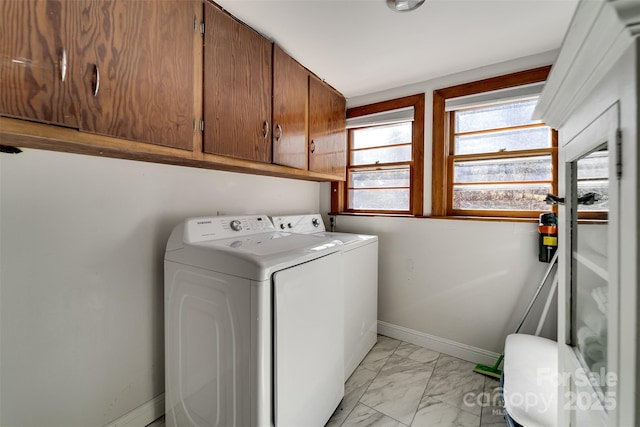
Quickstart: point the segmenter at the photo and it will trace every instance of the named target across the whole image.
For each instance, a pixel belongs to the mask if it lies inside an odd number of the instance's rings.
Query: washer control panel
[[[326,231],[321,215],[317,214],[310,214],[308,215],[302,215],[284,216],[272,217],[273,223],[277,230],[305,234],[317,233]]]
[[[186,220],[184,231],[184,241],[187,243],[192,243],[229,238],[239,236],[244,236],[269,232],[277,230],[266,215],[248,215],[246,216],[220,216],[193,218]]]

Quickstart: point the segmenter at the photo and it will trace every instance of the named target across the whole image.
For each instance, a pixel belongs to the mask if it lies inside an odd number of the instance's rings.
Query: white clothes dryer
[[[279,232],[265,215],[234,217],[208,217],[188,219],[176,226],[168,240],[165,256],[165,396],[166,426],[232,426],[279,427],[324,426],[344,395],[343,344],[344,305],[342,290],[342,258],[339,254],[340,241],[330,238]]]
[[[377,340],[378,274],[378,237],[374,235],[366,235],[336,232],[327,232],[320,213],[308,215],[282,216],[271,217],[275,227],[279,230],[318,236],[342,241],[341,253],[344,259],[344,321],[345,325],[344,342],[344,368],[345,380],[349,377],[375,344]]]

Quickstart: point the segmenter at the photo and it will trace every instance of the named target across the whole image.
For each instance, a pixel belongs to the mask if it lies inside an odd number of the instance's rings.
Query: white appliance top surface
[[[165,260],[171,261],[258,281],[267,280],[273,272],[280,270],[330,254],[339,250],[342,244],[340,240],[333,238],[276,231],[270,220],[264,215],[205,217],[187,219],[174,228],[167,244]]]
[[[374,235],[367,235],[347,233],[337,232],[330,232],[326,231],[324,232],[314,233],[313,235],[315,236],[338,240],[342,242],[345,245],[350,245],[362,243],[370,243],[374,242],[378,240],[378,236]]]
[[[371,243],[378,240],[378,237],[374,235],[364,235],[358,234],[326,231],[322,218],[320,214],[311,214],[307,215],[301,215],[279,216],[272,217],[273,223],[276,229],[289,231],[293,233],[311,234],[322,237],[339,240],[345,245],[355,245]]]

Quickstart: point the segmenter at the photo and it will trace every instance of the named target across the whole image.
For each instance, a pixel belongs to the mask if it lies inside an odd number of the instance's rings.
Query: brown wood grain
[[[193,144],[194,99],[193,95],[194,79],[193,35],[194,29],[194,1],[174,0],[151,1],[103,0],[79,0],[71,2],[78,9],[75,18],[80,21],[81,29],[75,48],[82,60],[77,72],[81,87],[79,91],[83,109],[81,129],[89,132],[184,149],[191,151]],[[100,85],[97,95],[92,95],[96,79],[95,66],[100,72]]]
[[[70,46],[71,37],[77,30],[76,21],[68,19],[69,2],[53,0],[0,0],[0,114],[10,116],[73,127],[78,127],[79,109],[78,100],[73,94],[72,80],[70,76],[76,57]],[[67,51],[67,72],[63,83],[61,73],[61,62],[63,49]]]
[[[203,53],[204,45],[203,36],[197,27],[193,33],[193,56],[194,60],[193,75],[193,109],[194,113],[193,132],[193,144],[192,151],[197,157],[201,157],[204,153],[203,148],[203,132],[200,131],[200,120],[202,119],[203,105]],[[199,1],[195,1],[193,5],[195,17],[195,23],[196,27],[200,24],[204,22],[204,4]]]
[[[309,76],[309,170],[332,175],[340,180],[344,180],[346,175],[347,146],[346,141],[346,103],[345,98],[330,87],[322,82],[314,76]]]
[[[273,66],[273,163],[304,169],[308,167],[307,143],[308,131],[307,125],[308,121],[308,80],[309,72],[281,49],[278,45],[274,45]]]
[[[411,191],[412,195],[410,199],[411,208],[411,213],[416,216],[420,216],[423,214],[424,204],[424,133],[425,107],[425,98],[424,94],[420,94],[408,98],[413,101],[414,113],[414,120],[412,126],[412,141],[413,145],[412,150],[411,185]]]
[[[273,131],[271,116],[272,68],[272,43],[251,29],[211,4],[205,2],[204,91],[204,149],[206,153],[218,154],[270,163],[272,158],[271,136]],[[269,132],[265,139],[265,123],[268,123]]]
[[[68,128],[3,117],[0,117],[0,145],[39,149],[142,161],[253,174],[316,181],[335,181],[335,176],[277,165],[211,154],[197,153],[179,149],[83,132]]]
[[[503,89],[526,84],[541,82],[546,80],[551,68],[551,65],[528,70],[526,70],[510,74],[462,84],[438,90],[437,92],[446,99]]]

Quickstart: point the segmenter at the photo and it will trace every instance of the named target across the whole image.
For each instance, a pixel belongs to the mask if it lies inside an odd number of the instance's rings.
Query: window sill
[[[388,214],[368,212],[340,212],[338,213],[332,212],[328,215],[335,216],[349,216],[372,217],[388,217],[411,218],[426,219],[449,220],[472,220],[496,222],[531,222],[538,223],[538,218],[522,218],[500,217],[490,217],[468,216],[432,216],[405,214],[390,213]]]
[[[327,215],[334,216],[347,216],[370,217],[392,217],[415,218],[421,218],[421,216],[411,215],[413,214],[391,213],[385,213],[363,212],[331,212]]]
[[[447,220],[467,220],[491,222],[508,222],[531,223],[537,224],[540,220],[537,218],[526,218],[504,217],[490,217],[468,216],[419,216],[408,214],[399,214],[395,213],[385,214],[380,213],[348,212],[331,212],[327,215],[334,216],[345,216],[368,217],[386,217],[409,218],[424,219]],[[607,220],[579,219],[578,224],[595,225],[602,225],[607,224]]]

